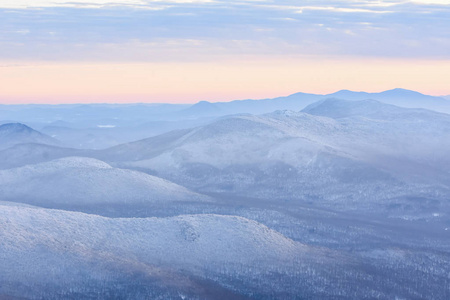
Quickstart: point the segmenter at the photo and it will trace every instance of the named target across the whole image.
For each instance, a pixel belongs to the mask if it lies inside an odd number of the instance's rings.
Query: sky
[[[0,0],[0,103],[164,102],[179,103],[193,103],[201,100],[220,101],[276,97],[301,92],[327,94],[341,89],[374,92],[400,87],[434,95],[450,95],[450,0],[389,1],[385,0],[312,0],[308,1],[232,0],[175,0],[169,1],[145,0]]]

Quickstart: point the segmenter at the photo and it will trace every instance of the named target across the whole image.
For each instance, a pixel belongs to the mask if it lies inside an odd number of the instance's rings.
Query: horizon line
[[[347,89],[341,89],[335,92],[323,94],[319,93],[301,92],[303,91],[296,92],[274,97],[262,98],[255,98],[223,100],[218,100],[218,101],[202,99],[195,102],[178,103],[166,102],[148,102],[144,101],[132,102],[75,102],[53,103],[40,103],[36,102],[18,103],[7,103],[0,101],[0,105],[9,106],[36,105],[60,106],[69,105],[147,105],[193,105],[197,104],[201,102],[216,103],[227,103],[237,101],[256,101],[290,97],[299,94],[322,96],[330,96],[342,92],[358,93],[377,94],[398,90],[406,92],[411,92],[423,95],[432,97],[441,98],[448,101],[445,97],[449,97],[450,94],[446,95],[435,95],[421,92],[414,90],[402,88],[393,88],[391,89],[383,90],[376,92],[358,91]]]

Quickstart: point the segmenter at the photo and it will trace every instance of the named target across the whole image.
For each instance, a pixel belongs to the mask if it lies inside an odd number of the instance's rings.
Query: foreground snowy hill
[[[9,123],[0,125],[0,150],[8,148],[18,144],[29,143],[36,143],[41,144],[56,145],[60,143],[57,140],[39,132],[23,124],[17,123]]]
[[[277,273],[281,270],[290,270],[290,264],[299,259],[308,259],[307,248],[256,222],[239,217],[211,215],[191,215],[168,218],[128,219],[112,219],[77,213],[0,204],[0,280],[0,294],[34,299],[66,297],[85,298],[110,290],[119,298],[122,293],[129,297],[147,299],[153,292],[179,297],[178,293],[191,293],[203,295],[209,289],[218,296],[228,289],[233,289],[233,285],[225,288],[213,283],[221,276],[242,276],[251,278],[263,270]],[[139,290],[125,290],[134,283]],[[147,292],[140,295],[142,289]]]
[[[53,299],[295,299],[359,299],[376,297],[386,299],[407,299],[422,298],[445,299],[450,291],[448,287],[448,266],[444,262],[448,257],[447,249],[436,253],[427,249],[428,242],[421,241],[417,249],[407,249],[395,247],[384,248],[378,241],[378,249],[359,244],[357,252],[346,254],[339,251],[310,246],[294,241],[259,223],[242,217],[209,214],[199,215],[185,215],[167,218],[144,218],[114,219],[80,213],[38,208],[0,202],[0,298]],[[428,259],[428,268],[419,262]],[[444,250],[448,242],[439,246]]]
[[[69,157],[34,165],[0,171],[0,200],[26,203],[46,207],[85,210],[105,210],[118,206],[124,209],[135,209],[183,201],[200,202],[207,201],[207,197],[199,195],[166,180],[135,171],[118,169],[96,159],[76,157]]]

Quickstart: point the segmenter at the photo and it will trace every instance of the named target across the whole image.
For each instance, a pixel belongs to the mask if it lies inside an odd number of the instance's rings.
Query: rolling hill
[[[293,263],[301,258],[311,263],[308,247],[293,241],[259,223],[239,217],[212,215],[187,215],[169,218],[125,219],[112,219],[79,213],[0,204],[1,212],[0,219],[0,294],[14,297],[37,298],[59,297],[66,298],[87,298],[90,294],[102,299],[111,293],[141,299],[151,296],[178,298],[183,294],[192,297],[208,298],[229,297],[244,300],[234,290],[251,287],[256,291],[254,279],[261,278],[261,272],[272,272],[282,278],[287,276],[282,271],[290,271]]]
[[[123,211],[123,215],[128,210],[150,209],[156,206],[166,206],[179,202],[209,202],[208,197],[197,194],[166,180],[135,171],[114,168],[103,162],[95,159],[82,157],[69,157],[43,163],[0,171],[0,199],[6,201],[24,203],[45,207],[94,212],[102,214],[107,214],[109,210]]]

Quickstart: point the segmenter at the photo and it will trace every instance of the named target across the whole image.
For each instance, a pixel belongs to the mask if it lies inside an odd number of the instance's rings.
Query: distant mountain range
[[[283,97],[259,100],[239,100],[228,102],[221,102],[211,103],[203,101],[191,106],[188,110],[191,115],[204,115],[209,113],[210,115],[246,113],[256,114],[267,113],[277,110],[292,110],[297,111],[302,109],[308,105],[320,100],[331,98],[356,101],[359,100],[376,100],[385,103],[408,108],[423,108],[443,112],[450,113],[450,101],[441,97],[429,96],[414,91],[403,89],[394,89],[378,93],[355,92],[347,90],[343,90],[330,94],[316,94],[298,93]]]
[[[344,90],[335,93],[322,95],[318,94],[298,93],[284,97],[256,100],[239,100],[227,102],[212,102],[202,101],[192,105],[182,104],[120,104],[46,105],[0,105],[0,123],[7,123],[20,122],[60,141],[62,145],[73,148],[86,149],[101,149],[161,134],[178,129],[185,129],[205,125],[217,119],[231,115],[250,114],[256,115],[270,113],[277,110],[286,110],[299,111],[316,102],[330,98],[353,101],[366,100],[374,100],[387,104],[408,108],[422,108],[450,114],[450,100],[442,97],[435,97],[404,89],[395,89],[379,93],[356,92]]]

